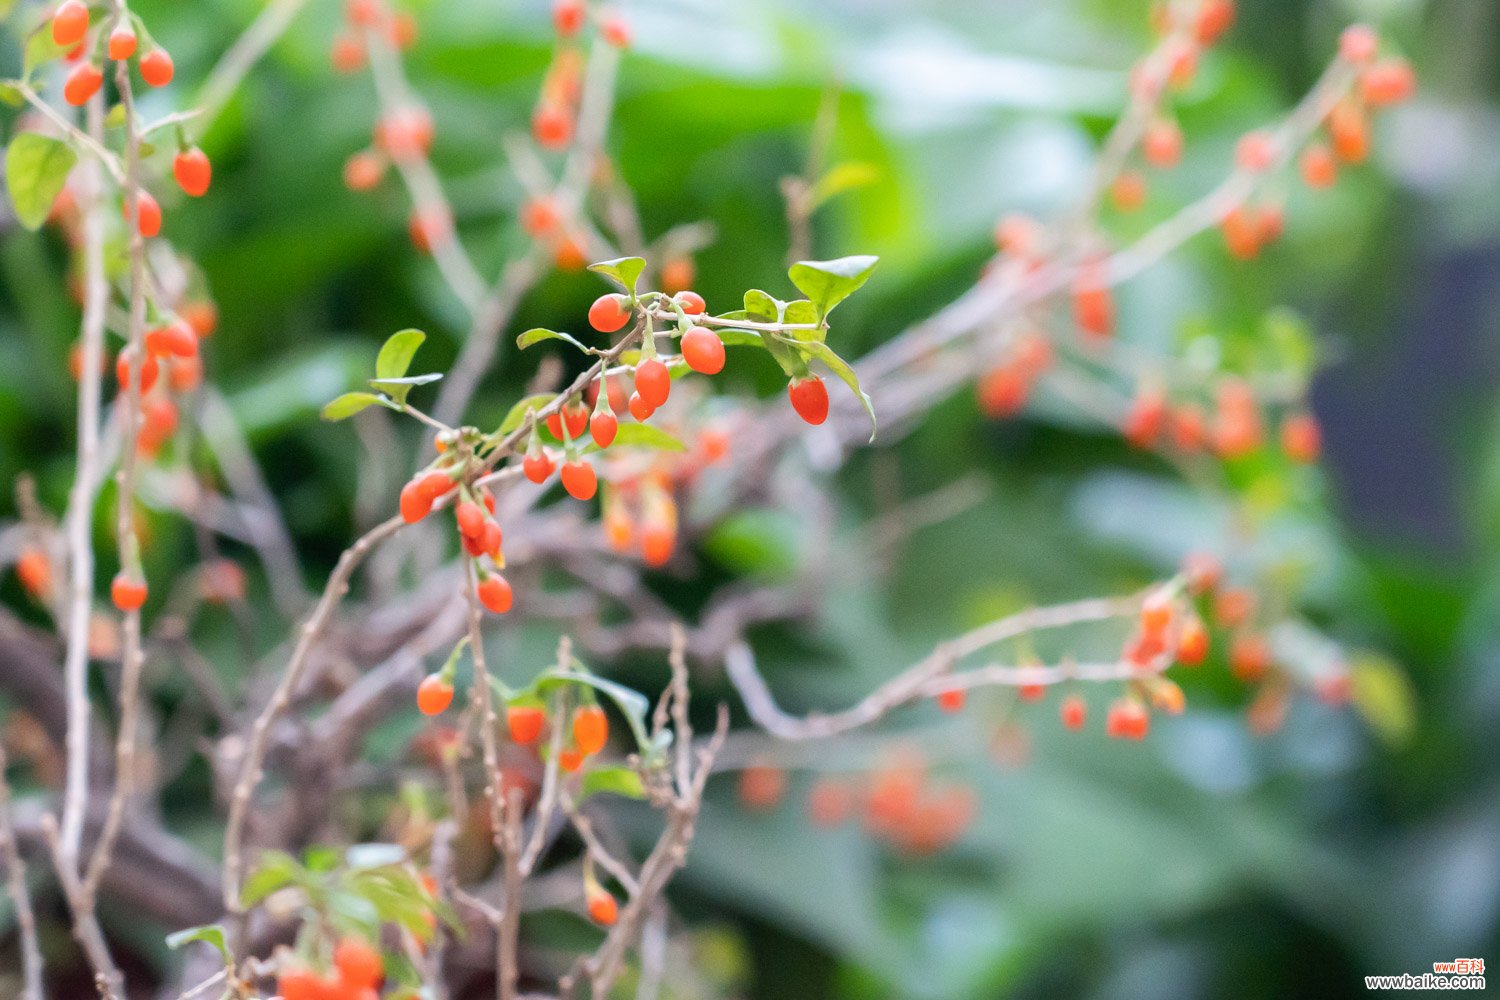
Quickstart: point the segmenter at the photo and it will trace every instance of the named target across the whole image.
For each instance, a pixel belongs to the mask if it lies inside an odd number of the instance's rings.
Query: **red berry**
[[[135,53],[137,46],[137,38],[135,34],[129,27],[122,25],[112,31],[108,40],[108,54],[110,59],[117,61],[123,61],[128,59]]]
[[[1263,677],[1271,663],[1271,653],[1264,639],[1254,633],[1242,633],[1234,638],[1231,644],[1229,655],[1230,667],[1234,676],[1242,681],[1253,682]]]
[[[1311,414],[1299,413],[1288,417],[1281,427],[1281,437],[1283,449],[1293,461],[1303,464],[1311,464],[1317,461],[1321,450],[1321,432],[1317,421]]]
[[[664,262],[661,267],[661,283],[664,290],[671,294],[679,294],[689,288],[695,280],[696,272],[693,260],[688,257],[674,257]],[[686,301],[683,306],[689,314],[694,314],[695,310],[687,308]]]
[[[344,184],[352,191],[361,192],[370,190],[378,185],[383,177],[386,166],[386,158],[371,150],[362,150],[350,156],[344,167],[343,176]]]
[[[631,40],[631,32],[629,26],[622,17],[614,13],[610,13],[605,16],[600,26],[601,37],[609,44],[617,48],[623,49],[629,47]]]
[[[1241,169],[1253,173],[1263,172],[1271,167],[1275,161],[1276,149],[1273,141],[1267,132],[1256,131],[1244,135],[1237,144],[1235,152],[1236,165]]]
[[[1173,610],[1170,595],[1159,592],[1151,594],[1144,602],[1141,610],[1140,619],[1142,633],[1157,640],[1165,634],[1171,623]]]
[[[330,62],[334,71],[340,74],[347,75],[356,72],[363,67],[366,55],[364,43],[361,38],[351,35],[341,35],[335,38],[330,51]]]
[[[159,366],[155,357],[147,354],[140,368],[140,389],[142,393],[149,392],[156,382],[159,374]],[[133,376],[129,351],[120,354],[116,364],[117,380],[123,392],[130,388]]]
[[[635,389],[642,399],[653,411],[665,404],[669,397],[671,386],[670,372],[665,364],[656,358],[650,358],[640,363],[636,368],[634,375]]]
[[[383,974],[383,961],[379,951],[364,940],[350,936],[340,940],[334,951],[333,962],[343,986],[358,990],[373,989],[379,985]],[[448,692],[451,699],[451,687]]]
[[[485,577],[477,586],[476,593],[482,605],[491,612],[497,614],[505,614],[511,609],[513,602],[513,592],[509,583],[500,575],[494,574]]]
[[[578,440],[588,427],[590,412],[581,401],[572,401],[565,405],[560,412],[547,416],[546,425],[550,433],[559,440]]]
[[[572,722],[572,732],[577,749],[586,756],[591,756],[600,752],[606,745],[608,734],[608,720],[602,709],[596,705],[584,705],[575,711]]]
[[[44,600],[51,591],[52,573],[51,563],[43,551],[35,548],[27,548],[21,552],[16,561],[16,574],[22,586],[31,597],[37,600]]]
[[[1191,618],[1183,627],[1178,639],[1176,660],[1186,666],[1197,666],[1204,662],[1209,651],[1210,639],[1208,632],[1203,623],[1198,618]]]
[[[588,312],[588,319],[591,326],[600,332],[611,333],[618,331],[628,322],[631,316],[629,301],[626,296],[617,294],[607,294],[599,297],[591,306]]]
[[[755,811],[767,811],[776,807],[784,796],[787,783],[787,775],[783,769],[765,764],[758,764],[744,768],[741,772],[738,790],[741,803],[748,809]]]
[[[565,748],[558,755],[558,765],[564,772],[573,773],[581,769],[585,759],[584,755],[575,748]]]
[[[1414,94],[1416,87],[1416,77],[1411,65],[1403,59],[1391,58],[1376,64],[1365,71],[1361,79],[1361,91],[1367,104],[1372,107],[1380,107],[1403,102]]]
[[[1353,101],[1344,101],[1337,105],[1330,114],[1327,123],[1334,150],[1339,159],[1346,163],[1355,164],[1361,163],[1368,157],[1370,148],[1370,135],[1369,120],[1362,105]]]
[[[469,538],[476,538],[482,535],[486,518],[485,511],[477,504],[466,500],[457,504],[455,511],[456,521],[461,534]]]
[[[149,354],[159,357],[170,355],[188,358],[195,356],[198,352],[198,338],[192,329],[184,322],[180,320],[162,327],[156,328],[147,332],[144,338],[144,346]]]
[[[533,134],[539,144],[546,149],[558,150],[566,147],[572,138],[573,126],[572,118],[566,108],[558,104],[548,102],[539,105],[534,113],[532,122]]]
[[[1145,204],[1148,192],[1146,181],[1138,172],[1131,170],[1121,171],[1110,187],[1110,196],[1115,209],[1123,213],[1129,213],[1137,211]]]
[[[1064,698],[1059,706],[1059,713],[1062,724],[1067,729],[1076,731],[1084,727],[1087,715],[1087,705],[1079,695],[1074,694]]]
[[[143,189],[138,191],[138,199],[136,204],[137,224],[140,235],[151,239],[159,234],[162,223],[162,213],[159,205],[149,193]],[[128,222],[132,216],[128,200],[122,203],[122,215]]]
[[[675,548],[676,536],[675,528],[671,524],[649,523],[642,527],[640,540],[642,560],[649,566],[656,568],[663,566],[669,561]]]
[[[1031,391],[1031,383],[1026,373],[1015,364],[1005,364],[984,374],[977,383],[976,392],[980,409],[988,418],[997,419],[1014,415],[1024,407]]]
[[[294,969],[280,973],[276,983],[276,993],[285,1000],[333,1000],[331,987],[322,978],[306,969]]]
[[[630,396],[628,402],[628,408],[631,415],[637,422],[645,423],[654,414],[655,408],[645,401],[639,392],[633,392]]]
[[[1149,164],[1161,169],[1169,169],[1176,166],[1181,160],[1184,142],[1180,127],[1172,119],[1157,119],[1147,129],[1142,140],[1142,154]]]
[[[131,612],[139,610],[145,603],[148,593],[147,583],[143,580],[123,571],[114,576],[111,586],[111,599],[116,608],[123,612]]]
[[[566,491],[576,499],[587,501],[595,495],[597,488],[597,477],[592,465],[580,460],[566,463],[562,466],[560,477]]]
[[[1106,734],[1112,738],[1136,740],[1143,740],[1149,731],[1150,718],[1145,706],[1139,701],[1133,698],[1123,698],[1112,703],[1108,711],[1106,722]]]
[[[86,5],[79,0],[65,0],[55,11],[51,24],[51,32],[54,42],[61,47],[72,47],[83,40],[89,26],[89,11]]]
[[[400,493],[400,512],[403,519],[408,524],[415,523],[425,517],[431,510],[433,503],[433,499],[425,493],[420,482],[415,480],[405,484]]]
[[[103,77],[101,70],[90,63],[85,62],[80,64],[69,73],[64,85],[64,98],[67,103],[74,106],[81,106],[97,93],[102,85]]]
[[[1367,65],[1374,60],[1379,48],[1379,39],[1374,29],[1364,24],[1354,24],[1343,30],[1339,43],[1339,55],[1346,61],[1357,66]]]
[[[1194,27],[1197,41],[1204,46],[1211,45],[1231,27],[1235,18],[1235,5],[1233,0],[1202,0]]]
[[[1030,683],[1017,686],[1017,693],[1020,700],[1027,701],[1040,701],[1045,697],[1047,686],[1043,684]]]
[[[205,153],[197,146],[177,153],[173,165],[174,177],[184,192],[193,197],[200,197],[206,193],[210,185],[211,177],[211,164]]]
[[[821,377],[814,375],[793,381],[789,384],[788,393],[790,402],[797,414],[809,425],[820,425],[826,420],[829,409],[829,399],[826,386]]]
[[[725,362],[725,348],[722,340],[710,330],[701,326],[694,326],[683,335],[680,342],[682,356],[694,371],[708,375],[718,374],[723,369]]]
[[[438,715],[447,709],[452,703],[454,692],[452,685],[443,679],[441,675],[435,673],[425,677],[419,684],[416,697],[418,708],[424,714],[430,716]]]
[[[167,85],[172,80],[174,72],[173,62],[169,54],[163,49],[157,48],[145,54],[140,60],[140,70],[142,77],[149,86],[160,87]]]
[[[588,893],[587,908],[591,920],[600,925],[608,927],[614,925],[618,918],[618,904],[616,898],[611,894],[601,889],[593,892]]]
[[[582,0],[556,0],[553,7],[553,20],[556,31],[561,37],[569,38],[575,35],[582,29],[585,18],[585,8]]]
[[[533,706],[509,706],[506,713],[507,726],[512,740],[523,745],[530,745],[538,740],[544,728],[546,717],[543,709]]]
[[[1080,268],[1073,290],[1073,300],[1075,323],[1084,333],[1100,338],[1110,336],[1114,329],[1114,311],[1113,298],[1107,280],[1107,274],[1101,261],[1095,260],[1087,263]]]
[[[530,200],[523,207],[521,213],[521,224],[524,231],[535,238],[555,231],[560,225],[561,221],[555,204],[550,198],[543,197]]]
[[[691,290],[678,291],[674,296],[674,300],[682,307],[684,312],[689,315],[703,315],[706,311],[706,303],[702,296]],[[663,280],[665,285],[667,268],[663,267]]]
[[[950,714],[959,712],[964,708],[967,698],[967,689],[962,687],[952,687],[941,691],[937,694],[935,699],[938,706],[941,710]]]
[[[1301,159],[1301,173],[1305,182],[1310,188],[1321,189],[1331,187],[1337,180],[1337,163],[1331,148],[1320,143],[1308,146]]]
[[[590,434],[593,440],[601,449],[608,448],[615,438],[618,430],[618,420],[613,413],[606,409],[594,411],[589,426]]]
[[[536,484],[540,484],[546,481],[553,471],[553,461],[544,449],[538,448],[527,454],[523,460],[523,472],[527,479]]]
[[[423,494],[430,502],[434,502],[446,493],[456,485],[454,479],[444,472],[432,471],[422,476],[417,482]]]

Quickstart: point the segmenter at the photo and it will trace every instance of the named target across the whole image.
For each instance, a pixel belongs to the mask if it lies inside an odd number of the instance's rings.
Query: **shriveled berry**
[[[650,358],[640,363],[636,368],[634,376],[635,390],[653,410],[659,408],[667,402],[671,388],[671,377],[667,366],[657,358]]]
[[[821,377],[813,374],[805,378],[792,381],[789,385],[788,391],[789,399],[793,408],[804,421],[811,425],[820,425],[827,419],[829,408],[829,399],[826,386]]]
[[[455,690],[440,674],[434,673],[423,678],[418,687],[416,697],[418,708],[425,715],[432,716],[440,714],[451,705]]]
[[[694,371],[708,375],[718,374],[723,369],[725,362],[725,348],[722,340],[710,330],[701,326],[694,326],[684,333],[680,341],[682,356]]]
[[[574,712],[572,722],[572,734],[578,750],[586,756],[591,756],[600,752],[606,746],[608,735],[608,721],[603,709],[596,705],[583,705]]]
[[[534,706],[513,705],[507,708],[506,719],[510,737],[514,742],[524,745],[533,744],[539,739],[545,725],[546,717],[544,712],[541,708]]]
[[[491,574],[480,581],[476,590],[480,603],[489,611],[496,614],[505,614],[511,609],[513,602],[513,592],[510,584],[500,574]]]
[[[178,153],[173,162],[174,177],[184,192],[193,197],[201,197],[208,191],[211,180],[211,164],[205,153],[199,147],[192,147]]]
[[[588,319],[591,326],[600,332],[611,333],[619,330],[630,320],[631,310],[628,297],[618,294],[608,294],[598,297],[588,310]]]
[[[144,580],[123,571],[114,576],[111,586],[111,599],[116,608],[123,612],[131,612],[139,610],[144,604],[148,595],[148,587]]]
[[[142,77],[149,86],[160,87],[167,85],[172,80],[174,73],[174,66],[170,55],[163,49],[157,48],[145,54],[140,60],[140,70]]]

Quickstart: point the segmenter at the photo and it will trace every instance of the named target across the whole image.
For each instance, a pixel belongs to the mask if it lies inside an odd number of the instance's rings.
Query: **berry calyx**
[[[103,81],[102,71],[91,63],[86,62],[80,64],[69,73],[64,84],[64,100],[72,106],[82,106],[99,91]]]
[[[491,574],[482,579],[475,590],[481,604],[489,611],[496,614],[504,614],[510,611],[513,603],[513,592],[510,584],[500,574]]]
[[[440,714],[451,705],[454,694],[453,686],[439,674],[435,673],[424,677],[417,689],[416,700],[419,710],[423,715],[432,716]]]
[[[591,757],[599,752],[606,746],[608,734],[608,723],[606,715],[598,705],[584,705],[575,711],[572,721],[572,731],[575,743],[580,753]]]
[[[829,408],[829,399],[826,386],[821,377],[813,374],[805,378],[792,381],[788,388],[788,396],[794,411],[809,425],[820,425],[827,419]]]
[[[723,369],[725,362],[725,348],[722,340],[710,330],[701,326],[694,326],[684,333],[680,342],[682,355],[691,369],[702,374],[711,375],[719,373]]]
[[[51,32],[53,40],[57,45],[64,47],[72,47],[83,40],[89,27],[89,11],[86,5],[79,0],[65,0],[55,11],[51,23]]]
[[[144,580],[132,574],[122,571],[113,578],[111,586],[111,601],[120,612],[137,612],[144,604],[148,595],[148,587]]]
[[[527,745],[535,743],[540,737],[545,725],[546,717],[543,709],[533,706],[512,705],[507,708],[506,717],[508,731],[511,739],[518,744]]]
[[[137,46],[137,36],[128,26],[122,25],[113,30],[109,36],[107,49],[110,60],[123,61],[128,59],[135,53]]]
[[[1064,698],[1059,705],[1059,716],[1063,726],[1067,729],[1074,731],[1082,729],[1086,722],[1087,714],[1087,706],[1081,696],[1074,694]]]
[[[670,372],[665,364],[656,358],[650,358],[640,363],[636,368],[634,376],[635,389],[643,401],[654,410],[664,405],[669,397],[671,386]]]
[[[192,147],[178,153],[173,162],[174,178],[185,193],[193,197],[200,197],[207,193],[211,180],[211,164],[205,153],[199,147]]]
[[[586,501],[592,499],[597,490],[597,476],[593,467],[586,462],[578,460],[565,463],[561,468],[560,477],[566,491],[576,499]]]
[[[597,924],[607,927],[615,924],[618,918],[618,902],[612,894],[602,889],[597,889],[587,893],[587,908],[590,919]]]
[[[153,87],[162,87],[166,85],[172,80],[174,73],[174,66],[170,55],[163,49],[157,48],[145,54],[140,60],[140,70],[142,77],[147,84]]]
[[[334,951],[333,962],[343,986],[355,990],[368,990],[377,988],[383,976],[383,961],[379,951],[364,940],[356,937],[348,936],[340,940]]]
[[[594,442],[602,449],[608,448],[613,442],[618,430],[618,420],[613,413],[606,409],[599,409],[594,411],[589,423],[589,433]]]
[[[612,333],[618,331],[629,321],[631,314],[628,297],[618,294],[607,294],[599,297],[590,307],[588,313],[588,321],[595,330],[605,333]]]

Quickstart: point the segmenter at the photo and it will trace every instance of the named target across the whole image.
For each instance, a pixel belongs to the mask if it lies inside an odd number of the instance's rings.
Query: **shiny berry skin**
[[[460,533],[468,538],[475,538],[482,535],[486,518],[484,510],[477,504],[470,501],[462,501],[455,507],[455,517]]]
[[[592,499],[597,490],[597,477],[592,465],[582,461],[567,462],[562,466],[560,477],[566,491],[576,499],[586,501]]]
[[[961,711],[965,706],[967,699],[967,689],[960,687],[954,687],[943,690],[934,697],[938,706],[942,711],[952,714]]]
[[[113,578],[111,586],[111,599],[116,608],[123,612],[138,611],[144,604],[148,595],[148,587],[144,581],[122,571]]]
[[[153,87],[162,87],[166,85],[172,80],[174,73],[174,66],[171,57],[165,50],[158,48],[146,53],[140,60],[140,70],[142,77],[147,84]]]
[[[618,419],[609,410],[597,410],[592,415],[589,426],[590,435],[595,443],[602,449],[609,447],[615,439],[618,429]]]
[[[692,290],[682,290],[672,297],[680,305],[685,313],[689,315],[703,315],[706,311],[706,303],[702,296]],[[665,269],[664,267],[664,282],[665,280]]]
[[[572,722],[572,732],[577,749],[586,756],[591,756],[600,752],[606,745],[608,734],[608,722],[604,711],[598,705],[585,705],[575,711]]]
[[[822,378],[816,375],[811,375],[805,378],[792,381],[788,388],[788,396],[794,410],[809,425],[821,425],[827,418],[829,410],[829,398],[826,386]]]
[[[557,150],[565,148],[571,140],[573,131],[573,121],[568,111],[560,105],[552,103],[543,103],[537,107],[532,120],[533,134],[539,145],[546,149]]]
[[[334,951],[333,962],[343,986],[356,990],[373,989],[379,985],[383,976],[383,961],[379,951],[362,939],[350,936],[340,940]]]
[[[159,374],[159,366],[156,358],[148,354],[140,368],[140,391],[144,393],[149,391],[156,382]],[[116,376],[122,391],[130,388],[133,375],[129,353],[122,352],[116,363]]]
[[[207,156],[196,146],[178,153],[173,162],[173,170],[175,179],[184,192],[193,197],[201,197],[208,191],[211,179],[211,165]]]
[[[85,62],[80,64],[71,71],[66,79],[63,90],[65,101],[72,106],[81,106],[98,92],[103,82],[102,70],[90,63]]]
[[[1079,695],[1074,694],[1064,698],[1059,705],[1059,715],[1063,726],[1068,729],[1074,731],[1082,729],[1086,722],[1087,714],[1087,705]]]
[[[618,918],[618,904],[616,898],[610,893],[600,890],[588,894],[587,907],[590,919],[597,924],[607,927],[615,924]]]
[[[433,498],[424,491],[419,481],[411,481],[404,485],[400,493],[400,512],[405,523],[411,524],[421,520],[430,513],[433,503]]]
[[[420,488],[430,501],[434,502],[452,489],[457,484],[446,472],[432,471],[423,475],[417,481]]]
[[[189,358],[198,354],[198,337],[185,322],[178,321],[148,331],[144,338],[144,345],[148,353],[160,357],[171,355]]]
[[[162,212],[154,197],[144,190],[139,190],[136,207],[138,231],[142,237],[149,238],[155,237],[160,233],[162,222]],[[122,216],[129,222],[131,215],[129,201],[122,203]]]
[[[497,522],[488,519],[484,524],[483,531],[479,539],[481,551],[498,560],[503,546],[503,532]]]
[[[434,673],[423,678],[418,687],[416,695],[416,701],[420,712],[425,715],[434,716],[443,712],[451,705],[454,695],[454,688],[438,674]]]
[[[124,61],[128,59],[135,53],[137,46],[137,37],[129,27],[121,26],[112,31],[109,37],[107,50],[110,59],[117,61]]]
[[[510,585],[501,575],[496,574],[485,577],[477,586],[476,592],[481,604],[489,611],[496,614],[504,614],[510,611],[513,603],[513,593]]]
[[[588,408],[579,400],[565,405],[560,412],[548,416],[546,420],[547,430],[558,440],[578,440],[587,429],[590,416]]]
[[[657,358],[650,358],[640,363],[636,368],[634,378],[635,389],[645,403],[649,405],[653,411],[667,402],[671,389],[671,377],[667,366]]]
[[[645,423],[654,414],[655,408],[645,401],[639,392],[633,392],[630,396],[628,402],[628,408],[631,415],[637,422]]]
[[[629,301],[625,296],[617,294],[608,294],[598,297],[588,310],[588,321],[595,330],[605,333],[616,332],[626,325],[632,315]]]
[[[90,15],[87,6],[79,0],[66,0],[56,9],[51,22],[51,34],[54,42],[61,47],[72,47],[83,40],[89,26]]]
[[[543,709],[533,706],[509,706],[506,712],[507,727],[511,739],[518,744],[527,745],[535,743],[540,737],[545,725],[546,717]]]
[[[552,459],[545,450],[540,448],[530,452],[523,458],[523,472],[527,479],[536,484],[540,484],[546,481],[553,472],[554,466]]]
[[[723,369],[725,362],[725,348],[722,340],[710,330],[701,326],[694,326],[684,333],[680,342],[682,355],[691,369],[702,374],[711,375],[719,373]]]

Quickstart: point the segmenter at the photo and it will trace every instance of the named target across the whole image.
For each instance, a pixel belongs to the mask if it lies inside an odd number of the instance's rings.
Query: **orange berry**
[[[609,333],[615,332],[624,327],[631,317],[632,311],[627,297],[619,294],[607,294],[599,297],[591,306],[588,312],[588,318],[590,325],[600,332]]]
[[[1109,737],[1118,739],[1143,740],[1149,731],[1150,717],[1145,706],[1133,698],[1121,698],[1112,703],[1108,711],[1106,721],[1106,732]]]
[[[1332,186],[1337,180],[1337,162],[1333,152],[1327,145],[1319,143],[1309,146],[1303,153],[1300,163],[1301,174],[1308,187],[1315,189],[1324,189]]]
[[[88,29],[90,18],[88,7],[79,0],[65,0],[55,11],[51,23],[51,34],[54,42],[61,47],[70,47],[82,42]]]
[[[573,123],[570,113],[561,105],[545,101],[536,108],[532,121],[533,134],[538,144],[547,149],[558,150],[566,147],[572,139]]]
[[[440,714],[451,705],[454,695],[454,688],[439,674],[434,673],[425,677],[419,684],[416,695],[417,705],[422,714],[432,716]]]
[[[1217,594],[1214,604],[1214,615],[1217,623],[1221,628],[1233,629],[1247,621],[1253,613],[1255,606],[1255,597],[1250,591],[1240,588],[1224,588]]]
[[[142,77],[147,84],[153,87],[162,87],[166,85],[172,80],[174,73],[174,66],[170,55],[163,49],[157,48],[145,54],[140,60],[140,70]]]
[[[566,463],[562,466],[560,477],[566,491],[576,499],[586,501],[592,499],[597,490],[597,476],[591,464],[581,460]]]
[[[157,359],[148,353],[140,367],[140,393],[149,392],[156,382],[159,374],[159,367]],[[119,355],[116,365],[116,376],[122,391],[128,391],[134,378],[133,366],[130,359],[131,351],[127,350]]]
[[[1321,450],[1321,433],[1318,422],[1310,413],[1298,413],[1290,416],[1283,422],[1281,429],[1281,440],[1283,449],[1290,459],[1301,464],[1312,464],[1318,460]]]
[[[67,103],[74,106],[81,106],[98,92],[103,82],[102,70],[90,63],[86,62],[78,65],[68,75],[64,84],[64,98]]]
[[[1114,329],[1114,308],[1112,294],[1107,282],[1107,273],[1101,260],[1093,260],[1080,267],[1073,289],[1073,301],[1075,324],[1086,334],[1101,338],[1110,336]]]
[[[601,751],[606,745],[608,734],[608,720],[602,709],[596,705],[584,705],[574,712],[572,722],[572,731],[575,743],[579,751],[586,756],[591,756]]]
[[[1238,141],[1235,152],[1236,165],[1241,169],[1253,173],[1264,172],[1272,166],[1275,160],[1276,152],[1275,144],[1268,133],[1261,131],[1255,131],[1245,135]]]
[[[136,221],[140,235],[151,239],[159,234],[162,223],[162,214],[159,204],[146,190],[139,190],[136,206]],[[122,204],[122,216],[129,223],[131,216],[131,210],[128,200]]]
[[[339,35],[333,42],[330,52],[330,62],[335,72],[344,75],[351,74],[361,69],[365,62],[366,52],[363,40],[355,35]]]
[[[583,765],[585,757],[580,751],[574,748],[565,748],[558,753],[558,765],[564,772],[573,773],[579,771]]]
[[[379,951],[367,942],[357,937],[347,936],[340,940],[334,951],[333,961],[343,985],[358,990],[372,989],[378,986],[383,976],[383,960]]]
[[[546,450],[539,447],[528,452],[523,461],[523,472],[527,479],[534,483],[539,484],[545,482],[553,472],[553,462]]]
[[[680,342],[682,356],[694,371],[708,375],[718,374],[723,369],[725,362],[725,348],[722,340],[710,330],[701,326],[694,326],[683,335]]]
[[[627,48],[631,42],[631,33],[628,23],[619,15],[613,12],[605,15],[600,25],[600,35],[608,44],[621,49]]]
[[[986,417],[998,419],[1014,415],[1025,406],[1031,390],[1031,383],[1026,373],[1017,364],[1007,364],[990,370],[981,377],[976,388],[979,407]]]
[[[696,277],[696,270],[692,259],[687,257],[674,257],[662,263],[660,275],[662,288],[669,294],[677,294],[691,287]]]
[[[1414,70],[1406,60],[1399,58],[1392,58],[1380,62],[1366,69],[1361,78],[1361,92],[1366,103],[1371,107],[1383,107],[1408,100],[1416,91],[1416,79]]]
[[[618,918],[618,902],[613,895],[601,889],[588,893],[587,906],[590,919],[602,926],[613,926]]]
[[[350,156],[344,165],[343,178],[345,184],[351,191],[360,192],[371,190],[379,184],[384,175],[386,164],[386,158],[372,150],[362,150]]]
[[[809,818],[814,825],[826,828],[839,825],[849,818],[854,804],[853,794],[845,785],[832,779],[825,779],[817,782],[810,790],[807,803]]]
[[[667,366],[657,358],[650,358],[637,365],[634,375],[635,390],[653,411],[666,403],[671,392],[671,377]]]
[[[1062,724],[1067,729],[1076,731],[1084,727],[1087,715],[1087,706],[1085,702],[1079,695],[1073,694],[1064,698],[1059,705],[1059,713]]]
[[[813,374],[793,381],[788,386],[788,395],[793,408],[804,421],[812,426],[820,425],[827,419],[829,408],[829,399],[826,386],[821,377]]]
[[[1367,65],[1374,60],[1379,48],[1379,39],[1374,29],[1364,24],[1355,24],[1346,28],[1340,36],[1339,45],[1339,55],[1346,61],[1357,66]]]
[[[480,603],[489,611],[496,614],[504,614],[510,611],[513,603],[513,592],[509,582],[497,573],[486,577],[478,583],[476,591]]]
[[[24,590],[35,600],[44,601],[50,594],[52,586],[52,571],[51,564],[44,551],[37,548],[26,548],[18,556],[16,563],[16,575]]]
[[[589,422],[589,434],[600,449],[608,448],[615,438],[618,431],[618,420],[614,414],[607,409],[595,410]]]
[[[739,797],[743,806],[754,811],[767,811],[776,807],[783,797],[786,787],[786,774],[782,769],[766,765],[753,765],[741,770],[738,787]]]
[[[107,49],[110,60],[123,61],[128,59],[135,53],[137,46],[137,38],[134,32],[128,26],[122,25],[113,30],[109,36]]]
[[[967,699],[967,689],[963,687],[952,687],[940,691],[934,699],[941,710],[948,713],[956,713],[964,709]]]
[[[1111,200],[1117,210],[1123,213],[1132,213],[1143,207],[1147,198],[1147,185],[1145,180],[1138,172],[1127,170],[1121,172],[1115,179],[1110,187]]]
[[[1242,633],[1234,638],[1231,644],[1229,655],[1231,671],[1236,678],[1246,682],[1256,681],[1263,677],[1271,663],[1271,655],[1269,647],[1261,636],[1251,633]]]
[[[641,532],[641,551],[643,560],[649,567],[658,568],[666,564],[670,559],[675,547],[676,536],[675,531],[671,525],[652,522],[643,526]]]
[[[1209,633],[1201,620],[1194,617],[1185,623],[1178,638],[1176,656],[1177,661],[1186,666],[1197,666],[1205,661],[1210,645]]]
[[[211,180],[211,164],[205,153],[199,147],[192,147],[178,153],[173,162],[174,177],[184,192],[192,197],[200,197],[207,193]]]
[[[144,580],[123,571],[114,576],[111,586],[111,599],[116,608],[123,612],[138,611],[144,604],[148,595],[148,588]]]
[[[584,24],[586,12],[583,0],[555,0],[553,7],[553,20],[555,29],[560,37],[570,38],[578,34]]]
[[[1158,119],[1149,125],[1142,138],[1142,155],[1151,165],[1161,169],[1169,169],[1176,166],[1181,160],[1184,144],[1183,136],[1180,128],[1176,122],[1170,119]]]
[[[533,744],[539,739],[545,725],[546,719],[545,713],[541,708],[533,706],[514,705],[507,708],[506,719],[510,737],[514,742],[524,745]]]

